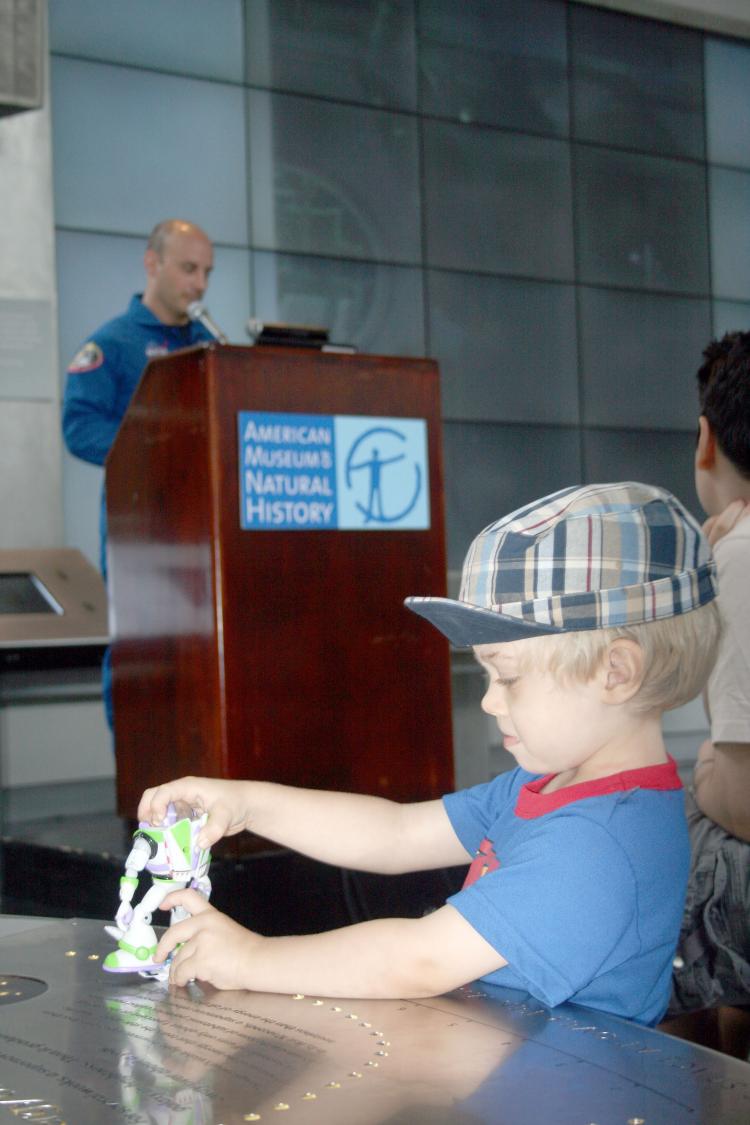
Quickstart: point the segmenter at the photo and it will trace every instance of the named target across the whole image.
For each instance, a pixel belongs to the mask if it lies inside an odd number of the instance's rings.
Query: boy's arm
[[[247,830],[321,861],[354,869],[392,874],[464,864],[469,856],[455,833],[441,800],[403,804],[372,796],[297,788],[268,782],[234,781],[188,777],[145,791],[138,808],[138,819],[160,824],[169,802],[184,802],[196,810],[209,813],[207,823],[199,837],[199,845],[209,847],[222,836]]]
[[[731,834],[750,843],[750,807],[747,797],[750,787],[750,743],[713,743],[708,740],[701,746],[694,774],[694,786],[696,802],[703,813]]]
[[[181,942],[171,966],[170,982],[182,986],[192,979],[206,981],[219,988],[357,998],[414,998],[438,995],[505,966],[507,962],[452,906],[447,905],[420,919],[378,919],[318,934],[288,937],[262,937],[245,929],[210,906],[196,891],[178,891],[167,897],[163,905],[164,910],[179,905],[191,912],[191,917],[170,927],[160,940],[155,960],[162,960]]]

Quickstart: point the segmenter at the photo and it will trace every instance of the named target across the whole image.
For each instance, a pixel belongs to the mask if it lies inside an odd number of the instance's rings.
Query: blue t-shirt
[[[444,797],[444,804],[457,836],[475,858],[463,889],[447,900],[509,963],[484,979],[492,983],[524,990],[548,1006],[570,1001],[648,1024],[657,1023],[666,1010],[670,993],[672,961],[678,940],[689,867],[689,846],[682,788],[673,760],[666,764],[634,770],[545,794],[540,791],[551,780],[516,769],[488,783]]]

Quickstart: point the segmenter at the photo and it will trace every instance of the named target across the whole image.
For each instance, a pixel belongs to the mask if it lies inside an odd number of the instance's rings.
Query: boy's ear
[[[705,416],[701,415],[699,419],[699,431],[695,457],[697,469],[709,470],[713,468],[716,460],[716,439],[712,428]]]
[[[644,653],[637,641],[626,638],[618,638],[610,644],[605,657],[603,690],[605,702],[613,704],[625,703],[633,697],[641,687],[644,673]]]

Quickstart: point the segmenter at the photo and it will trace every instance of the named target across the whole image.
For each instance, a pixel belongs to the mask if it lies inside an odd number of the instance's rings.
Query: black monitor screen
[[[0,614],[52,614],[62,612],[56,601],[36,576],[29,573],[1,573],[0,578]]]

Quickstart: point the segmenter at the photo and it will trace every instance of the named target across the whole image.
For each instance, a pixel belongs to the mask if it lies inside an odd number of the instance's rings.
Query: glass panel
[[[706,117],[708,158],[711,162],[750,168],[750,116],[747,109],[750,104],[750,46],[741,43],[707,38],[705,44]]]
[[[334,98],[413,110],[416,106],[416,61],[413,6],[411,2],[394,4],[388,0],[357,0],[356,4],[342,0],[278,0],[247,0],[247,55],[248,81],[252,84],[280,90],[321,95]]]
[[[143,264],[145,238],[109,236],[75,232],[57,232],[57,266],[59,313],[60,369],[63,377],[74,354],[89,334],[106,321],[124,311],[133,293],[142,291],[144,281]],[[248,343],[245,325],[251,310],[250,289],[250,251],[218,246],[215,251],[215,266],[205,301],[213,317],[233,342]]]
[[[697,164],[576,146],[576,207],[578,230],[579,271],[582,281],[700,294],[708,292],[708,254],[706,225],[705,170]]]
[[[265,248],[357,258],[416,263],[420,261],[420,221],[416,119],[368,109],[328,104],[311,99],[251,91],[249,98],[253,243]]]
[[[700,32],[572,4],[570,8],[573,109],[573,134],[578,138],[664,154],[704,158],[702,37]]]
[[[584,288],[580,292],[580,320],[584,390],[583,413],[586,424],[593,425],[695,430],[695,403],[692,395],[694,374],[701,362],[702,352],[711,335],[709,301]]]
[[[175,71],[200,77],[209,77],[242,82],[242,23],[241,0],[213,0],[209,5],[203,0],[130,0],[126,3],[119,0],[56,0],[48,5],[50,50],[100,60]]]
[[[179,214],[199,224],[217,241],[247,245],[243,91],[237,87],[59,58],[52,59],[52,101],[54,108],[54,184],[57,225],[86,229],[146,233],[162,218]]]
[[[438,122],[424,121],[426,236],[428,260],[431,265],[565,280],[573,278],[573,259],[569,146],[564,142]]]
[[[464,123],[479,122],[559,135],[568,133],[568,98],[565,5],[551,0],[507,0],[502,4],[487,0],[457,7],[455,0],[418,0],[418,30],[420,73],[420,109],[427,114],[457,118]]]
[[[743,300],[750,299],[750,173],[709,167],[711,250],[713,293],[719,297]]]
[[[578,432],[572,428],[537,427],[448,422],[443,427],[448,564],[450,570],[460,570],[468,546],[477,533],[491,522],[526,503],[566,486],[581,483],[581,474]]]
[[[578,423],[576,331],[574,291],[571,286],[430,271],[428,276],[430,351],[440,362],[441,377],[443,417],[470,420]]]
[[[721,301],[713,301],[713,331],[715,337],[720,338],[727,332],[744,331],[750,331],[750,303]]]
[[[422,275],[419,269],[328,259],[257,252],[254,257],[256,315],[262,319],[284,323],[317,325],[328,328],[331,342],[354,344],[360,351],[378,354],[419,356],[424,354],[424,328]]]
[[[584,447],[585,479],[589,482],[600,482],[626,480],[641,481],[663,487],[675,494],[695,517],[701,521],[705,518],[695,491],[694,476],[694,456],[696,440],[698,404],[695,395],[696,431],[690,434],[649,431],[605,430],[586,430],[583,435]]]

